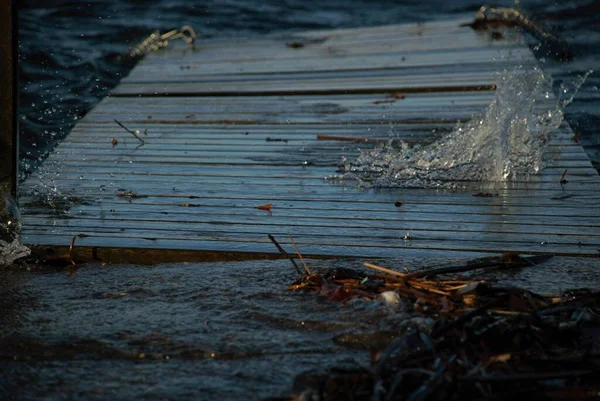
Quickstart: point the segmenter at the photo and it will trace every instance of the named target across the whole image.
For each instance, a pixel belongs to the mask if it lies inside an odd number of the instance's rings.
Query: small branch
[[[479,269],[504,267],[509,268],[524,267],[539,264],[551,258],[553,255],[537,255],[539,256],[525,257],[520,257],[520,255],[516,261],[506,261],[501,258],[496,258],[492,260],[488,260],[477,263],[453,266],[416,271],[406,275],[406,279],[412,279],[426,277],[430,277],[442,274],[465,272]]]
[[[371,263],[366,262],[362,264],[364,265],[364,266],[372,269],[384,272],[391,275],[396,276],[403,278],[406,278],[407,275],[393,270],[382,267]]]
[[[296,244],[291,234],[291,233],[288,232],[288,235],[290,239],[292,242],[293,246],[297,253],[302,263],[305,270],[308,275],[311,275],[311,273],[300,252],[296,245]]]
[[[145,144],[145,142],[138,134],[141,132],[138,130],[134,131],[130,129],[125,126],[120,122],[118,120],[114,119],[115,122],[124,129],[128,132],[132,134],[135,138],[139,140],[141,144],[140,146]],[[146,129],[145,134],[147,131]]]
[[[559,182],[561,183],[559,184],[566,184],[568,182],[565,178],[565,177],[567,173],[567,169],[565,169],[565,171],[563,173]]]
[[[303,275],[301,270],[293,258],[285,251],[271,234],[268,234],[268,237],[273,243],[277,248],[281,254],[282,254],[290,260],[294,266],[299,275]]]

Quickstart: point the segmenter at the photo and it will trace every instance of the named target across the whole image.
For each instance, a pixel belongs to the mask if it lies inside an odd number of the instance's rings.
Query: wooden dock
[[[292,233],[303,255],[377,257],[405,259],[438,259],[475,257],[494,252],[549,253],[568,256],[600,256],[600,179],[566,122],[553,132],[546,155],[548,167],[531,181],[492,186],[481,182],[479,191],[493,190],[499,196],[475,197],[474,192],[421,189],[392,189],[366,190],[323,180],[337,171],[344,155],[351,159],[375,143],[342,141],[335,137],[429,141],[483,111],[492,101],[499,70],[519,64],[527,68],[537,63],[518,31],[476,31],[459,25],[472,19],[468,16],[459,20],[313,32],[249,39],[218,39],[199,42],[194,52],[178,45],[147,55],[106,99],[82,119],[39,169],[20,188],[24,243],[51,257],[66,250],[74,234],[79,258],[107,261],[148,262],[271,257],[278,252],[266,235],[271,234],[293,253],[287,233]],[[139,130],[144,144],[118,125],[116,119],[132,130]],[[272,203],[270,212],[255,207]],[[566,184],[559,183],[566,168]]]

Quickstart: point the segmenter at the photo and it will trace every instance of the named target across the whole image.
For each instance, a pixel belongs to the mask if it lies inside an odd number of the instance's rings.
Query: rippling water
[[[75,271],[3,271],[0,291],[0,400],[255,400],[289,393],[295,376],[305,371],[353,361],[369,366],[369,348],[384,348],[393,333],[411,327],[431,325],[432,321],[409,315],[402,307],[392,308],[379,301],[368,302],[358,299],[345,303],[331,302],[315,294],[288,292],[286,288],[296,276],[288,260],[227,263],[173,264],[153,267],[88,265]],[[538,292],[551,293],[600,282],[599,271],[584,259],[571,258],[568,262],[556,258],[537,268],[495,273],[500,284],[523,286]],[[361,261],[308,261],[312,270],[319,271],[334,267],[351,267],[361,270]],[[402,260],[402,265],[410,268],[423,267],[423,261]],[[432,259],[424,263],[441,263]]]

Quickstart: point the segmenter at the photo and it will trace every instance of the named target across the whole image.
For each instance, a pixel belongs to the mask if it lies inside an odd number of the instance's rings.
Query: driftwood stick
[[[391,275],[403,278],[407,278],[407,274],[402,273],[389,269],[373,264],[368,262],[365,262],[362,264],[366,267],[376,270],[384,272]]]
[[[535,265],[541,263],[546,260],[550,259],[553,255],[538,255],[540,256],[526,257],[521,257],[519,261],[521,263],[507,262],[500,258],[497,260],[490,260],[477,263],[445,267],[419,271],[408,273],[405,278],[410,279],[433,276],[441,274],[465,272],[484,268],[488,268],[505,266],[512,267],[522,267],[530,265]]]
[[[294,258],[289,255],[280,245],[274,237],[270,234],[268,234],[268,237],[273,243],[277,248],[281,254],[282,254],[290,260],[295,268],[299,275],[303,275],[301,270],[295,261]]]
[[[456,273],[463,272],[480,269],[484,268],[495,267],[501,264],[501,262],[495,261],[488,261],[467,265],[452,266],[437,268],[413,272],[407,274],[406,279],[412,279],[433,276],[441,274],[452,273]]]

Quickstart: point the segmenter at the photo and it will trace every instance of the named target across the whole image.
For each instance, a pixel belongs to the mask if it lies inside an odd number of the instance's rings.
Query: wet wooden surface
[[[74,234],[80,254],[108,261],[154,262],[165,260],[234,259],[266,256],[278,252],[266,236],[271,233],[292,253],[288,231],[306,255],[405,258],[460,258],[505,251],[600,256],[600,179],[566,123],[553,131],[546,155],[547,168],[529,181],[504,184],[475,183],[467,190],[386,189],[370,190],[324,179],[337,171],[344,157],[353,160],[361,149],[377,146],[378,141],[430,142],[485,109],[492,101],[499,70],[517,65],[532,67],[537,62],[518,34],[507,30],[498,41],[488,32],[475,32],[459,24],[465,20],[304,33],[243,40],[223,39],[200,41],[195,52],[177,46],[145,57],[108,97],[84,117],[36,173],[22,184],[23,242],[54,254],[64,252]],[[140,130],[144,145],[114,122],[115,118],[132,130]],[[555,100],[539,101],[538,108],[551,110]],[[472,196],[478,192],[493,192],[492,198]],[[255,207],[272,202],[270,213]],[[393,97],[398,91],[405,95],[401,100]],[[566,185],[559,182],[566,169]]]

